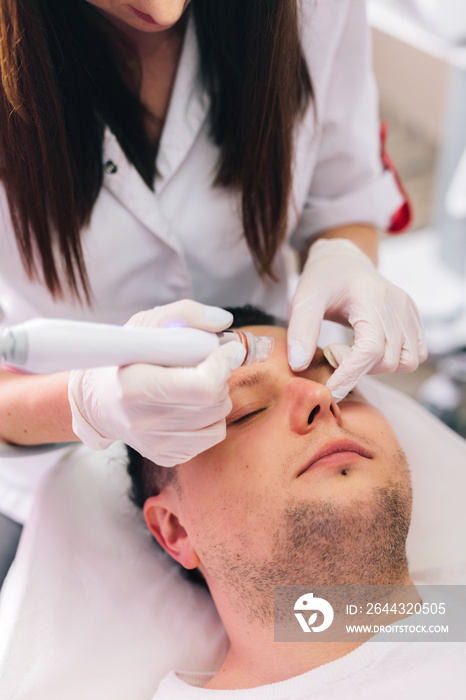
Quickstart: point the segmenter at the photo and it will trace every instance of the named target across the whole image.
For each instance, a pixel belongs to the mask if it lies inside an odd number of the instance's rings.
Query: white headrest
[[[129,483],[125,470],[125,447],[118,443],[103,452],[93,452],[82,446],[71,449],[54,470],[47,475],[39,491],[31,517],[21,539],[18,555],[8,576],[0,600],[0,697],[42,700],[129,700],[149,700],[163,675],[175,666],[208,670],[219,665],[226,652],[227,639],[207,591],[182,579],[179,568],[155,544],[139,512],[126,496]]]
[[[205,592],[182,579],[177,568],[155,546],[139,514],[126,497],[128,482],[125,472],[125,451],[121,444],[101,453],[92,453],[82,446],[71,450],[45,479],[20,545],[20,549],[1,596],[0,625],[0,696],[17,700],[150,700],[161,678],[169,669],[216,670],[226,651],[225,636],[210,599]],[[393,425],[408,456],[413,480],[414,504],[412,525],[408,540],[408,555],[412,571],[465,561],[466,510],[463,505],[466,488],[466,443],[404,394],[369,379],[360,385],[370,401],[381,409]]]

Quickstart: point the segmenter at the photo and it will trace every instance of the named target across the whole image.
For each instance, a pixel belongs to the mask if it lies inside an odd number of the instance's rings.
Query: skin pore
[[[227,419],[227,439],[177,469],[177,479],[145,503],[144,512],[149,528],[165,549],[186,568],[198,567],[204,575],[232,645],[222,668],[205,686],[211,688],[247,688],[274,682],[300,674],[355,650],[359,643],[275,644],[273,637],[273,585],[411,584],[404,548],[412,509],[409,470],[397,439],[386,419],[355,390],[337,406],[325,384],[332,371],[319,350],[308,370],[293,374],[287,362],[285,329],[251,326],[252,333],[275,336],[275,351],[267,362],[236,370],[229,382],[233,408]]]

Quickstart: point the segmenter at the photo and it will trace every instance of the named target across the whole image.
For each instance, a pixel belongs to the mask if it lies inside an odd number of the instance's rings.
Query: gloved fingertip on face
[[[310,359],[308,350],[303,344],[298,341],[293,341],[289,346],[288,352],[289,362],[290,366],[293,371],[299,371],[304,369],[308,367],[310,363]]]

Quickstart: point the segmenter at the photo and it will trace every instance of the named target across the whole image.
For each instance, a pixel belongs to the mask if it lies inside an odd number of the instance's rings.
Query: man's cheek
[[[269,431],[262,430],[258,428],[254,434],[254,439],[249,439],[246,435],[235,451],[235,459],[237,468],[250,477],[266,472],[272,479],[274,472],[273,466],[276,459],[277,451],[277,446],[273,434]]]

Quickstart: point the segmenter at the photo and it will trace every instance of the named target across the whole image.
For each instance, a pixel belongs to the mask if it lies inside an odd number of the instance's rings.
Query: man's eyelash
[[[264,411],[266,409],[262,408],[261,408],[246,414],[231,422],[233,423],[230,424],[235,425],[240,424],[246,421],[256,415]]]

